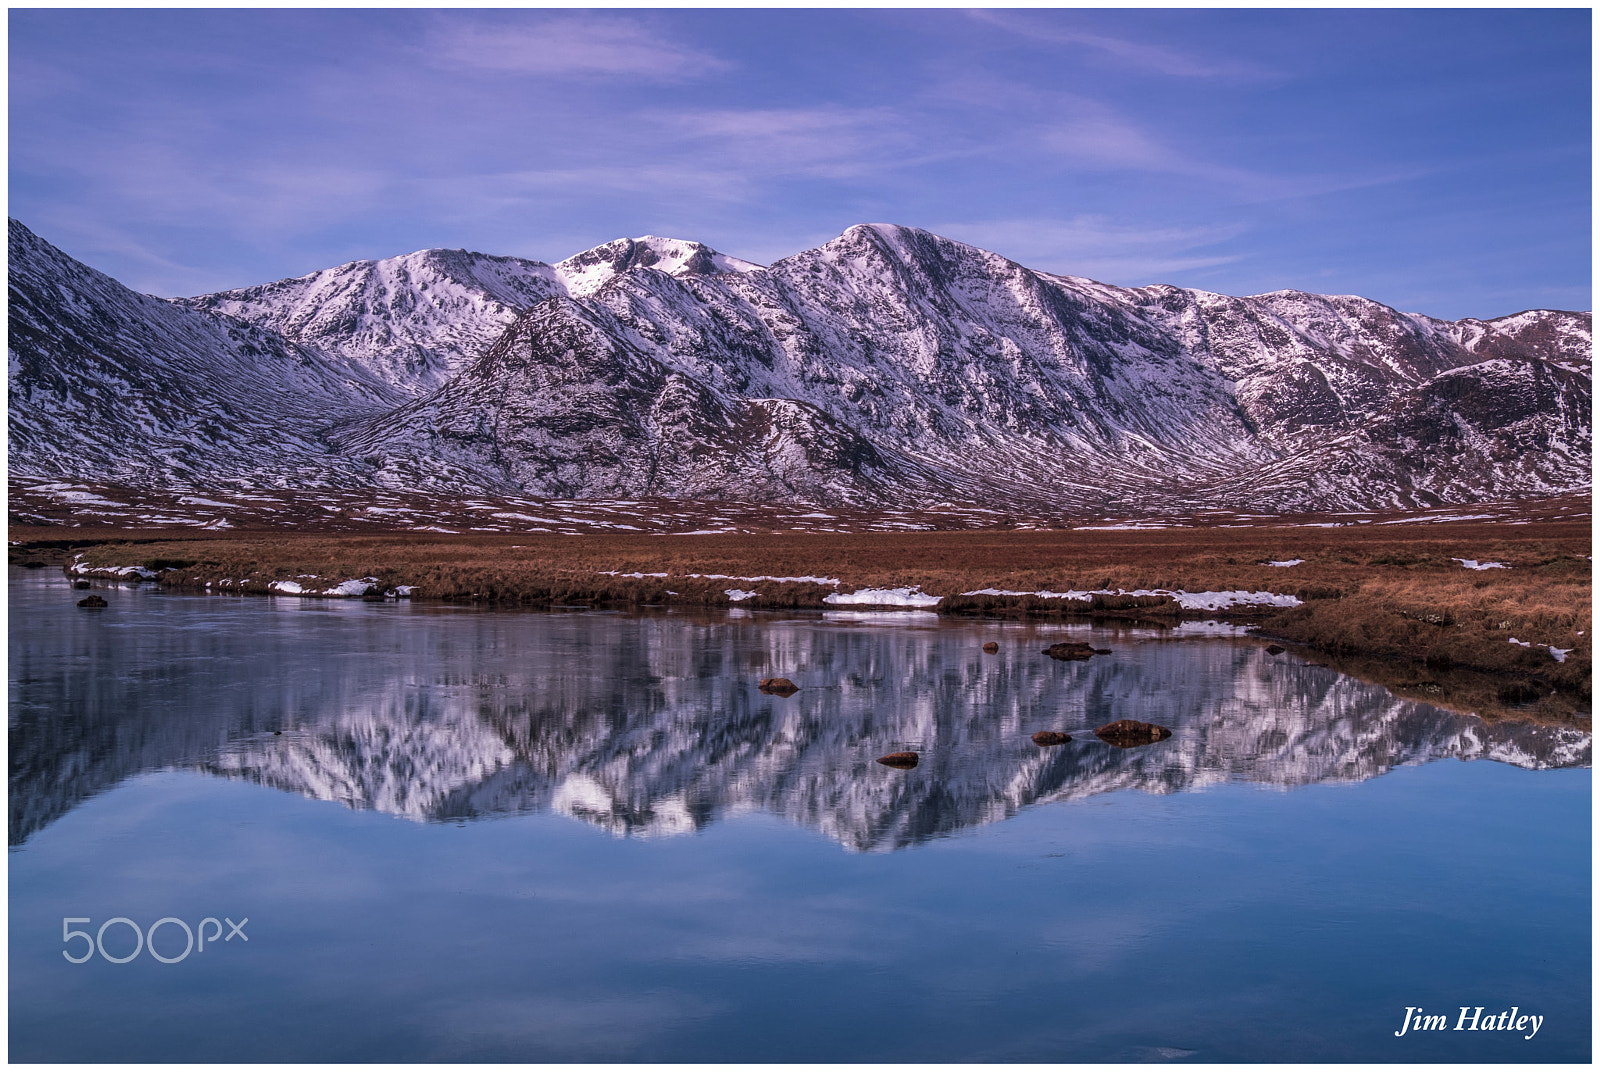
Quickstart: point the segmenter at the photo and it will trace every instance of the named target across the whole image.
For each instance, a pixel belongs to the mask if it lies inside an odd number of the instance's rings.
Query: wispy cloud
[[[589,162],[573,163],[569,154],[553,158],[564,163],[482,171],[458,171],[410,181],[422,203],[449,205],[448,217],[465,220],[532,211],[554,202],[608,198],[673,207],[668,215],[706,226],[727,210],[751,211],[771,200],[774,183],[828,181],[860,186],[959,152],[918,137],[914,123],[895,109],[822,107],[813,109],[649,109],[617,121],[604,138],[622,132],[626,142]],[[763,245],[762,255],[789,255],[801,247]],[[752,256],[744,249],[728,251]]]
[[[528,22],[440,20],[423,47],[431,63],[441,67],[542,76],[623,76],[643,82],[683,81],[726,72],[733,64],[707,51],[688,45],[638,20],[610,15],[561,15]]]
[[[1299,199],[1411,181],[1428,175],[1431,169],[1419,166],[1299,172],[1263,167],[1244,167],[1218,161],[1177,143],[1176,136],[1158,134],[1142,123],[1129,118],[1104,103],[1079,96],[1061,94],[1054,110],[1060,116],[1038,127],[1037,143],[1070,167],[1163,174],[1208,183],[1226,189],[1238,202],[1249,203]]]
[[[1199,78],[1256,78],[1276,74],[1264,67],[1231,59],[1213,59],[1157,45],[1089,31],[1048,21],[1038,16],[1014,11],[976,10],[967,13],[973,19],[1037,42],[1081,46],[1112,57],[1131,69],[1167,76]]]
[[[1063,158],[1069,165],[1162,173],[1215,182],[1242,189],[1255,189],[1268,181],[1269,177],[1253,171],[1216,163],[1192,155],[1135,123],[1118,116],[1110,109],[1092,102],[1078,102],[1074,113],[1045,127],[1040,133],[1039,141],[1043,148]]]
[[[1063,91],[980,71],[964,71],[941,80],[924,95],[926,100],[950,109],[972,113],[962,124],[972,131],[988,131],[989,152],[1017,159],[1042,152],[1053,167],[1065,167],[1067,171],[1128,171],[1185,177],[1214,183],[1239,191],[1252,191],[1270,184],[1270,177],[1258,171],[1208,159],[1203,144],[1197,148],[1183,145],[1181,133],[1161,130],[1146,118],[1135,118],[1108,101],[1081,93]]]
[[[688,139],[699,154],[747,174],[799,174],[833,178],[854,178],[880,170],[920,162],[926,154],[908,132],[906,120],[891,108],[820,107],[808,109],[759,109],[687,110],[653,115],[660,127],[672,131],[675,138]]]
[[[115,197],[136,217],[182,227],[192,225],[196,219],[219,218],[228,220],[230,230],[270,241],[274,234],[336,224],[392,190],[393,180],[380,168],[348,161],[278,160],[266,155],[236,153],[224,158],[208,158],[201,147],[185,140],[165,142],[153,137],[136,145],[119,144],[96,157],[85,157],[80,165],[86,177],[116,167],[118,175]]]
[[[45,213],[29,227],[68,254],[91,264],[107,255],[114,255],[126,262],[139,266],[141,275],[133,277],[124,270],[121,282],[140,292],[168,296],[192,293],[189,284],[209,278],[203,270],[179,263],[156,252],[121,226],[86,218],[80,213],[54,211]]]
[[[1435,308],[1507,311],[1500,296],[1482,301],[1485,257],[1530,284],[1521,305],[1553,304],[1555,289],[1588,280],[1588,60],[1579,12],[1409,15],[1057,10],[907,13],[597,10],[112,11],[20,8],[11,19],[10,209],[44,236],[141,289],[183,294],[301,273],[346,259],[449,244],[556,259],[622,234],[673,234],[767,263],[871,218],[930,227],[1045,269],[1132,283],[1176,275],[1229,293],[1287,285],[1332,262],[1344,266],[1338,288],[1386,298],[1441,279],[1461,294]],[[1250,237],[1215,238],[1219,220],[1249,222]],[[1313,37],[1316,51],[1283,58]]]
[[[1130,285],[1142,285],[1179,272],[1188,272],[1238,262],[1243,256],[1206,249],[1237,237],[1247,229],[1241,224],[1188,227],[1127,225],[1100,215],[1083,215],[1067,218],[1016,218],[978,221],[951,221],[933,225],[931,229],[949,237],[996,252],[1028,267],[1060,274],[1081,276]]]
[[[486,220],[559,200],[581,197],[635,197],[646,194],[674,199],[685,198],[714,202],[745,199],[756,196],[756,185],[746,176],[713,166],[694,167],[668,162],[657,165],[629,166],[621,164],[574,168],[556,168],[457,174],[409,181],[407,187],[423,203],[436,207],[442,219],[457,221]]]

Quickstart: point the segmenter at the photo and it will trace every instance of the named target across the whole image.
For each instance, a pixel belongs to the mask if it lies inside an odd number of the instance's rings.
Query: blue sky
[[[186,295],[310,272],[340,262],[440,245],[555,260],[616,237],[649,233],[691,239],[763,263],[824,242],[856,222],[912,224],[997,251],[1032,267],[1133,285],[1163,282],[1240,294],[1287,288],[1365,295],[1409,311],[1487,318],[1531,307],[1590,309],[1590,11],[1572,10],[1182,10],[848,11],[11,10],[9,213],[73,255],[145,292]]]

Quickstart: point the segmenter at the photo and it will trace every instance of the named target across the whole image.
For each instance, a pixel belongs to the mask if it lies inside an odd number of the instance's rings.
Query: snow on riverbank
[[[800,583],[820,585],[837,586],[842,583],[840,579],[817,576],[773,576],[767,575],[753,576],[689,573],[680,576],[691,579],[729,580],[749,582]],[[655,578],[668,578],[671,574],[664,572],[645,573],[641,572],[598,571],[600,576],[610,576],[634,579]]]
[[[807,583],[819,585],[837,586],[842,583],[839,579],[816,576],[796,576],[784,577],[761,575],[763,576],[741,576],[691,573],[684,576],[691,578],[744,581],[748,582]],[[668,576],[665,574],[653,574],[649,576]]]
[[[894,589],[862,589],[852,593],[834,593],[824,597],[823,602],[834,605],[880,606],[931,607],[941,602],[942,597],[921,592],[919,588],[898,588]]]
[[[1574,649],[1561,649],[1551,645],[1537,645],[1512,637],[1507,640],[1511,644],[1527,648],[1538,647],[1544,647],[1558,663],[1564,662],[1566,658]]]
[[[329,588],[321,589],[303,586],[297,581],[275,581],[268,585],[269,590],[277,594],[353,598],[361,598],[374,588],[381,588],[381,583],[375,578],[368,577],[364,579],[349,579]],[[409,596],[411,590],[407,585],[407,593]]]
[[[988,588],[961,593],[967,596],[1031,596],[1048,599],[1065,599],[1088,603],[1096,595],[1169,596],[1185,610],[1203,610],[1212,611],[1245,606],[1295,607],[1301,604],[1301,600],[1292,595],[1258,591],[1213,591],[1192,593],[1180,590],[1098,590],[1057,592],[1046,590],[1028,592]],[[931,607],[938,605],[944,598],[922,592],[916,588],[865,589],[852,593],[836,593],[824,598],[825,603],[836,605],[853,605]]]
[[[142,579],[155,579],[159,572],[137,566],[107,567],[94,567],[76,560],[69,568],[72,573],[80,575],[125,578],[137,576]]]
[[[980,595],[995,596],[1031,596],[1048,599],[1067,599],[1089,603],[1094,595],[1169,596],[1182,607],[1189,610],[1218,610],[1241,606],[1269,606],[1292,607],[1300,605],[1302,601],[1295,596],[1261,591],[1214,591],[1191,593],[1181,590],[1140,590],[1107,589],[1059,592],[1045,590],[1029,592],[989,588],[962,593],[968,596]]]
[[[1242,606],[1266,606],[1289,607],[1299,606],[1302,601],[1293,595],[1271,593],[1264,591],[1249,592],[1238,590],[1234,591],[1190,593],[1179,591],[1168,593],[1142,591],[1130,593],[1134,595],[1157,594],[1171,594],[1178,603],[1186,609],[1195,610],[1218,610]]]

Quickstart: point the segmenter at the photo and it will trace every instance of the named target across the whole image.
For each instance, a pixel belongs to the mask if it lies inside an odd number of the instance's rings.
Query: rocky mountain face
[[[439,387],[487,351],[519,314],[554,296],[588,297],[619,273],[646,267],[677,274],[747,271],[759,266],[716,253],[703,245],[647,236],[640,239],[620,239],[556,264],[456,250],[428,250],[383,260],[356,261],[299,278],[180,300],[187,307],[235,316],[325,351],[372,372],[406,395],[417,396]]]
[[[313,486],[359,480],[360,471],[321,439],[328,422],[397,406],[403,396],[362,368],[243,320],[215,316],[133,291],[61,253],[13,220],[9,226],[9,460],[13,472],[92,479],[106,477],[155,486],[202,486],[219,478],[275,486]]]
[[[388,487],[438,488],[498,478],[506,490],[532,488],[557,497],[630,497],[643,488],[667,489],[680,498],[875,502],[927,485],[914,462],[884,452],[813,403],[781,398],[749,398],[710,387],[630,341],[630,332],[613,316],[555,297],[515,321],[488,352],[438,390],[381,416],[339,428],[334,439],[345,452],[366,457],[376,469],[374,480]]]
[[[96,386],[110,364],[125,383],[175,374],[162,346],[127,341],[130,320],[207,325],[221,348],[212,368],[235,369],[240,337],[267,356],[251,378],[272,396],[255,416],[270,423],[280,408],[320,411],[320,422],[293,424],[292,450],[256,452],[250,474],[306,480],[306,452],[322,460],[321,483],[576,498],[663,496],[861,506],[999,502],[1078,512],[1387,509],[1550,495],[1588,488],[1590,473],[1591,316],[1543,309],[1487,321],[1442,322],[1359,298],[1285,291],[1242,299],[1167,286],[1124,288],[1033,271],[997,255],[910,228],[868,224],[763,269],[693,243],[650,237],[609,243],[554,265],[443,249],[347,265],[263,286],[171,302],[136,296],[52,249],[12,222],[13,298],[23,286],[25,333],[13,326],[13,469],[115,477],[158,438],[203,456],[213,445],[190,431],[186,407],[211,405],[217,377],[195,379],[179,407],[71,436],[63,397],[31,386],[62,375],[61,339],[75,340],[85,383]],[[211,474],[246,472],[242,459],[219,450]],[[66,437],[16,436],[46,422]],[[306,386],[285,375],[297,360]]]

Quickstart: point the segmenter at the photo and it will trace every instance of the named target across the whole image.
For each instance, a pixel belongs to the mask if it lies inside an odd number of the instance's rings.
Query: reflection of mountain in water
[[[1590,734],[1572,728],[1486,722],[1393,697],[1380,688],[1241,643],[1151,641],[1152,633],[1111,635],[1115,655],[1077,664],[1054,663],[1038,650],[1063,630],[955,625],[882,627],[764,619],[706,622],[610,615],[428,614],[394,608],[355,607],[314,615],[189,600],[215,619],[208,628],[112,630],[67,618],[64,657],[52,664],[45,638],[13,636],[11,832],[17,843],[94,793],[138,772],[181,766],[419,820],[473,818],[552,809],[631,836],[678,833],[750,809],[779,814],[859,850],[890,849],[1007,817],[1030,804],[1133,788],[1165,794],[1235,779],[1287,787],[1371,778],[1396,766],[1441,758],[1489,758],[1533,769],[1588,765]],[[1124,716],[1171,726],[1171,740],[1125,752],[1095,740],[1091,728]],[[782,672],[804,687],[790,699],[761,694],[756,678]],[[922,753],[922,763],[909,773],[878,766],[876,756],[907,747]],[[1028,736],[1047,727],[1074,733],[1068,745],[1040,750]],[[998,634],[1006,650],[982,656],[977,644]]]

